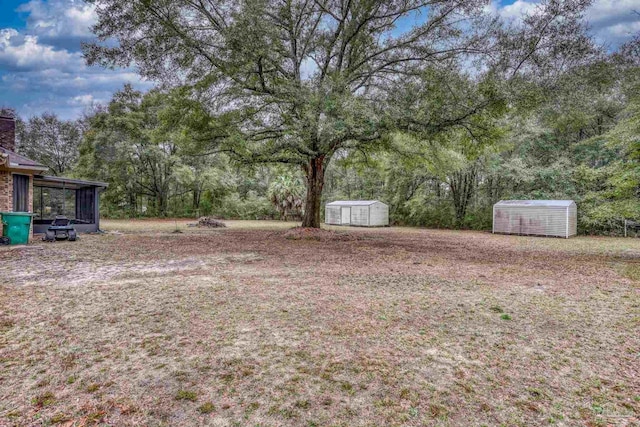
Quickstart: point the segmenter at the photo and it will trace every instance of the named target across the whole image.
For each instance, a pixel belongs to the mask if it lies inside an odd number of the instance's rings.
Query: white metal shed
[[[574,201],[570,200],[504,200],[495,204],[493,208],[493,233],[528,235],[549,236],[568,238],[577,234],[577,207]]]
[[[369,227],[382,226],[389,226],[388,205],[376,200],[356,200],[354,201],[335,201],[327,204],[325,208],[325,223],[333,225],[345,225]]]

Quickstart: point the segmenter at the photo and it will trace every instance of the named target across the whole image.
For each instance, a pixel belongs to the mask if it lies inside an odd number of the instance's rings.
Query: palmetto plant
[[[270,185],[268,191],[268,196],[270,201],[278,211],[282,220],[290,218],[301,218],[303,214],[304,208],[305,186],[303,181],[299,177],[287,176],[278,176]]]

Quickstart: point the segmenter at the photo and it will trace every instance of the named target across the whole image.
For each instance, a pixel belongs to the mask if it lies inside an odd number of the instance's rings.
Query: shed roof
[[[502,200],[495,204],[495,206],[503,206],[526,207],[568,207],[575,202],[572,200]]]
[[[327,204],[327,206],[368,206],[377,203],[383,203],[377,200],[354,200],[352,201],[335,201]]]

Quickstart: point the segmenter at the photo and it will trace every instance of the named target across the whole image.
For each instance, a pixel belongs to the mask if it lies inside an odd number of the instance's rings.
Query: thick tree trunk
[[[201,191],[200,189],[196,187],[193,191],[192,208],[195,213],[198,209],[199,209],[201,197]]]
[[[157,207],[159,216],[164,217],[166,216],[167,212],[167,204],[168,198],[166,194],[162,192],[157,194],[156,199]]]
[[[131,189],[128,193],[128,195],[129,213],[130,217],[136,217],[138,212],[137,211],[137,196]]]
[[[468,206],[475,189],[475,184],[477,172],[477,166],[475,164],[466,170],[454,173],[450,181],[450,187],[456,215],[456,224],[459,228],[463,226]]]
[[[302,224],[303,227],[320,228],[320,219],[321,199],[324,182],[324,155],[313,159],[303,168],[306,176],[306,186],[307,190],[304,214]]]

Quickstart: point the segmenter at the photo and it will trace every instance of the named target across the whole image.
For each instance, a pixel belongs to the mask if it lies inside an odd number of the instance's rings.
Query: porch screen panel
[[[76,213],[76,191],[72,190],[65,190],[64,193],[64,204],[63,215],[69,218],[77,218]]]
[[[42,187],[34,186],[33,189],[33,212],[36,214],[35,219],[40,221],[43,217],[42,194]]]
[[[28,212],[29,210],[28,202],[29,182],[29,176],[23,175],[13,174],[13,212]]]
[[[34,209],[37,215],[38,219],[45,220],[52,220],[59,215],[65,216],[70,219],[75,219],[76,209],[76,198],[75,196],[76,190],[72,189],[68,189],[47,187],[38,187],[34,186]],[[35,200],[36,196],[40,200]]]
[[[95,207],[95,188],[84,188],[76,190],[76,199],[75,203],[76,219],[88,223],[95,223],[94,213]]]

